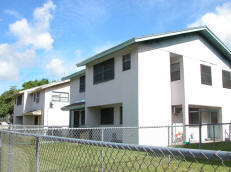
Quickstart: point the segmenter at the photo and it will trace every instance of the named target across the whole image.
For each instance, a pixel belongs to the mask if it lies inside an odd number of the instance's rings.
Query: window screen
[[[114,58],[111,59],[106,61],[95,65],[94,65],[93,69],[94,67],[94,84],[99,83],[110,80],[114,79]]]
[[[130,54],[126,54],[125,56],[124,54],[122,61],[123,59],[123,71],[129,70],[131,67],[131,55]]]
[[[210,85],[212,85],[212,80],[211,71],[211,67],[210,66],[202,65],[201,63],[201,84]]]
[[[81,76],[83,77],[80,77],[80,83],[79,88],[79,92],[84,92],[85,90],[85,76]]]
[[[223,88],[226,88],[231,89],[231,72],[223,70],[222,69],[222,74]]]
[[[52,97],[52,101],[63,102],[69,102],[69,93],[63,92],[53,92]]]
[[[22,103],[22,95],[19,95],[17,98],[17,105],[21,105]]]
[[[171,81],[175,81],[180,80],[180,63],[173,63],[175,64],[171,64]]]
[[[198,113],[199,110],[195,108],[190,108],[189,113],[189,124],[199,124],[199,111]]]
[[[102,125],[107,124],[113,124],[114,122],[114,109],[112,108],[103,108],[105,109],[101,109],[101,123]]]

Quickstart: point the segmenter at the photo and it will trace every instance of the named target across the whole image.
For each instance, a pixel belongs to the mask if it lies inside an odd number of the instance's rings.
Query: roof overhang
[[[69,79],[73,79],[72,78],[80,76],[85,74],[85,69],[84,69],[80,71],[79,71],[67,76],[62,78],[62,81]]]
[[[42,111],[40,110],[35,110],[33,111],[28,112],[22,115],[26,116],[41,116],[42,115]]]
[[[231,52],[227,46],[206,26],[203,26],[199,27],[191,28],[174,32],[170,32],[156,35],[152,35],[135,38],[133,38],[120,44],[102,52],[91,57],[77,64],[78,67],[86,65],[94,61],[103,57],[111,54],[117,51],[129,46],[133,44],[140,43],[147,41],[155,40],[164,39],[172,37],[180,36],[181,35],[185,35],[190,33],[194,33],[202,35],[205,39],[215,47],[229,62],[231,65]]]
[[[79,103],[74,103],[63,107],[60,109],[64,111],[77,110],[84,110],[85,106],[85,102],[77,102]]]

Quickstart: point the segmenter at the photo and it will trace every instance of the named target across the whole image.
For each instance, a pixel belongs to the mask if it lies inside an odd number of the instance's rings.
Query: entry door
[[[74,114],[74,127],[79,127],[79,111],[75,111]]]
[[[219,124],[219,112],[217,111],[211,111],[209,117],[210,115],[209,119],[210,117],[210,122],[211,124],[215,124],[214,126],[212,125],[209,126],[209,137],[212,138],[215,136],[215,138],[220,138],[220,125],[216,125],[218,122]]]
[[[38,125],[39,123],[39,118],[40,117],[36,116],[34,118],[34,125]]]

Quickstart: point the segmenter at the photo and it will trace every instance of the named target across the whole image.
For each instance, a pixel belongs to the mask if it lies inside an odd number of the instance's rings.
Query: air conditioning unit
[[[174,115],[178,115],[182,114],[182,107],[180,107],[174,106],[173,109],[173,113]]]

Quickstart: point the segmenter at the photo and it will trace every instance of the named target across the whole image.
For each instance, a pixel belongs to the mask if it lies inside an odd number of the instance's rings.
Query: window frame
[[[85,88],[86,86],[85,81],[86,83],[86,79],[85,75],[84,75],[80,77],[79,80],[79,92],[82,93],[80,92],[85,92]]]
[[[129,53],[122,56],[122,71],[126,71],[131,69],[131,54]]]
[[[175,81],[181,80],[181,75],[180,77],[181,73],[180,71],[181,71],[180,66],[180,62],[176,62],[171,64],[170,65],[171,79],[172,82]],[[179,70],[174,70],[173,72],[173,65],[178,65],[179,69]],[[173,74],[175,74],[176,72],[179,76],[175,78],[173,78]]]
[[[63,103],[68,102],[69,102],[70,98],[70,96],[68,92],[58,92],[54,91],[52,92],[59,95],[56,95],[52,94],[52,101],[57,102],[65,102]],[[60,95],[65,94],[67,95],[67,97],[63,97]],[[66,101],[62,101],[62,98],[67,98],[67,100]],[[54,99],[55,96],[57,99]]]
[[[114,68],[115,64],[114,58],[112,58],[110,59],[105,61],[94,65],[93,68],[93,84],[96,84],[108,81],[113,80],[115,76],[115,71],[114,73],[115,67]],[[108,72],[112,72],[108,74],[112,75],[111,76],[107,78],[106,77],[108,73]],[[97,74],[98,75],[102,78],[98,79],[96,78]]]
[[[205,85],[212,86],[212,70],[211,66],[206,65],[202,64],[200,64],[200,68],[201,72],[200,75],[201,73],[201,84]],[[209,69],[208,70],[208,71],[205,70]]]
[[[17,98],[17,106],[23,105],[22,104],[22,98],[23,96],[22,95],[18,95]]]
[[[231,72],[226,70],[222,70],[222,82],[223,88],[230,89],[231,89]],[[227,79],[228,79],[228,77],[224,75],[227,75],[225,74],[229,75],[229,80],[224,80]]]
[[[114,123],[114,108],[112,107],[108,108],[102,108],[100,112],[100,125],[113,125]],[[108,117],[110,115],[111,117],[111,118],[109,122],[107,121],[105,121],[105,116]],[[108,112],[104,112],[104,113],[103,115],[103,111],[108,111],[106,110],[110,111],[111,109],[111,114],[107,114],[109,113]]]
[[[199,125],[200,123],[200,118],[199,120],[200,116],[199,113],[199,109],[195,108],[189,108],[189,124],[192,125]],[[195,118],[196,115],[196,119],[194,119],[193,119],[192,114],[194,117]]]

